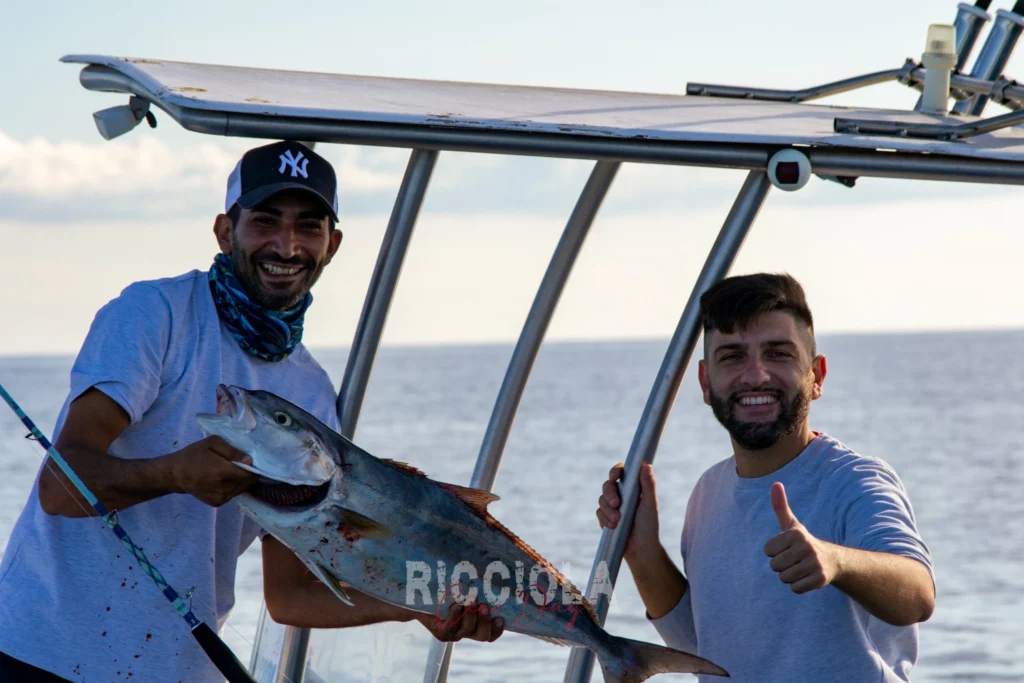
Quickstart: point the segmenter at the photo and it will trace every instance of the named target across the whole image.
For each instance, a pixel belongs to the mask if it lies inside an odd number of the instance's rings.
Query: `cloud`
[[[0,131],[0,218],[62,226],[108,220],[152,221],[169,217],[208,220],[221,210],[226,178],[242,153],[259,141],[198,135],[184,136],[178,145],[145,128],[112,142],[52,141],[38,137],[21,142]],[[424,212],[466,215],[542,215],[563,222],[568,218],[593,166],[593,161],[468,153],[442,152],[435,169],[425,204]],[[707,209],[721,211],[723,219],[745,176],[744,171],[647,164],[623,164],[600,212],[606,216],[637,216],[672,210],[682,215]],[[410,150],[350,145],[320,145],[317,149],[333,163],[339,176],[342,219],[390,214],[410,154]],[[941,199],[954,192],[965,200],[1005,195],[1016,190],[1008,187],[865,178],[853,189],[816,180],[797,195],[775,192],[768,201],[842,209],[865,204],[895,204],[912,198]]]

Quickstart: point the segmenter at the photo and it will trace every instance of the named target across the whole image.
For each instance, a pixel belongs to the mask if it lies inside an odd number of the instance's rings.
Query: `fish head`
[[[326,446],[326,426],[310,414],[288,401],[272,393],[222,385],[217,388],[217,414],[198,414],[196,418],[201,430],[208,436],[218,436],[234,448],[252,457],[252,466],[234,463],[266,479],[294,486],[321,486],[331,481],[339,468],[330,448]]]

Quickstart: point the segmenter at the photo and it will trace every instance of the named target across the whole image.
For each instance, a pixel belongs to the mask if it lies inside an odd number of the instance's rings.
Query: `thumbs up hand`
[[[765,554],[771,558],[770,565],[782,582],[788,584],[794,593],[801,594],[827,586],[834,580],[838,570],[838,558],[833,545],[815,538],[798,520],[789,507],[784,486],[776,481],[771,490],[771,503],[780,525],[781,532],[769,540],[764,547]]]

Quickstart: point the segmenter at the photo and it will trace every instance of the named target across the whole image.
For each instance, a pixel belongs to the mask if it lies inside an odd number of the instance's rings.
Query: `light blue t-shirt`
[[[97,517],[72,519],[47,515],[38,503],[38,479],[15,526],[0,567],[0,651],[75,682],[89,683],[134,682],[223,681],[180,617],[104,523]],[[205,437],[194,420],[198,412],[215,412],[217,383],[270,391],[300,405],[337,431],[339,427],[335,411],[335,394],[328,376],[301,344],[282,362],[270,363],[246,354],[222,327],[208,287],[207,272],[195,271],[179,277],[133,284],[98,312],[71,373],[70,392],[53,431],[59,434],[70,402],[94,385],[123,407],[132,423],[108,450],[112,455],[127,459],[151,458],[173,452]],[[231,502],[215,509],[186,494],[168,494],[118,512],[122,526],[181,595],[194,585],[193,612],[213,629],[222,628],[235,602],[234,582],[237,558],[256,538],[260,528]]]
[[[798,596],[779,579],[763,549],[766,542],[781,531],[769,497],[773,482],[783,483],[793,515],[818,539],[861,550],[893,553],[920,561],[934,577],[930,552],[918,532],[909,497],[895,471],[881,459],[862,456],[825,434],[819,434],[796,459],[777,471],[763,478],[739,478],[733,456],[713,466],[698,480],[688,503],[681,544],[688,589],[674,610],[652,622],[667,645],[700,655],[725,668],[734,682],[906,682],[918,656],[918,626],[894,627],[870,615],[864,608],[833,585]],[[726,679],[701,675],[700,681],[710,683]]]

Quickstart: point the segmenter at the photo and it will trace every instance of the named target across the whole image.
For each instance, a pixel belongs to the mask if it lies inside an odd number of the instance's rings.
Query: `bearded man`
[[[929,619],[936,601],[931,553],[918,532],[909,496],[893,468],[878,458],[860,455],[834,438],[809,427],[809,405],[821,396],[827,359],[817,352],[812,317],[801,285],[789,275],[761,274],[730,277],[710,288],[700,299],[705,353],[698,367],[704,401],[731,437],[733,455],[705,471],[690,495],[680,544],[685,578],[660,542],[654,476],[650,464],[641,469],[641,496],[624,557],[647,609],[647,616],[669,646],[716,661],[738,681],[907,681],[918,656],[918,623]],[[616,484],[624,471],[621,463],[613,467],[603,487],[597,514],[601,527],[616,527],[620,517]]]
[[[289,549],[244,515],[233,498],[258,484],[258,476],[232,463],[252,461],[218,437],[203,437],[194,416],[216,411],[218,383],[269,391],[297,404],[337,431],[340,427],[333,387],[327,374],[301,342],[312,288],[341,245],[336,174],[329,161],[297,141],[281,141],[248,150],[228,178],[224,213],[216,215],[212,229],[219,249],[210,268],[131,284],[97,314],[71,372],[69,392],[55,428],[55,446],[97,498],[118,517],[173,586],[194,586],[188,597],[199,620],[223,629],[234,605],[237,559],[259,536],[263,561],[264,598],[269,616],[278,623],[311,628],[343,628],[388,621],[418,621],[439,640],[493,641],[504,631],[503,619],[458,606],[444,622],[349,590],[354,605],[343,605]],[[74,681],[218,682],[224,680],[132,559],[93,516],[94,510],[56,468],[43,465],[0,562],[0,682],[51,683]]]

